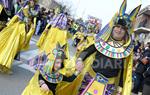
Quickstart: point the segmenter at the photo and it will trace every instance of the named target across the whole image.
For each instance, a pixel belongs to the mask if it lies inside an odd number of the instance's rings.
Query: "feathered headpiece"
[[[129,31],[133,28],[133,23],[141,7],[141,5],[137,6],[135,9],[130,12],[130,14],[124,13],[126,12],[127,0],[124,0],[120,8],[119,13],[116,19],[114,19],[114,23],[115,25],[118,24],[126,27],[127,29],[128,27],[128,31],[129,33],[133,31]]]

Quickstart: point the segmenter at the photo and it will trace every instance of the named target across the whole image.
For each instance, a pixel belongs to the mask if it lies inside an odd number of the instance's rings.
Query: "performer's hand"
[[[47,91],[49,91],[49,89],[47,85],[48,84],[44,84],[46,83],[42,80],[39,80],[39,84],[42,90]]]
[[[76,70],[80,72],[81,72],[84,67],[84,64],[76,64]]]
[[[81,58],[79,58],[76,60],[76,64],[82,64],[83,62]]]
[[[122,95],[122,87],[119,86],[117,89],[116,95]]]
[[[77,71],[81,72],[84,67],[84,66],[83,62],[81,58],[78,58],[76,63],[76,67],[75,67]]]
[[[47,85],[45,84],[44,83],[41,87],[41,89],[45,91],[49,91],[49,89]]]

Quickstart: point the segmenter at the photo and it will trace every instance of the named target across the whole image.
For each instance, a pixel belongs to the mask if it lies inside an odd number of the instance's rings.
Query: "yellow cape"
[[[67,31],[66,30],[62,30],[58,28],[51,27],[48,31],[49,32],[43,31],[43,32],[41,36],[40,37],[39,42],[38,40],[37,45],[41,51],[45,51],[47,54],[52,52],[50,51],[53,50],[56,46],[59,41],[60,46],[61,45],[62,46],[66,44],[67,42]]]
[[[0,32],[0,70],[3,72],[8,72],[11,68],[11,66],[13,62],[15,55],[19,52],[17,51],[24,50],[28,49],[29,45],[29,42],[34,32],[34,28],[32,27],[28,33],[26,33],[25,28],[25,23],[24,23],[17,19],[19,18],[16,16],[14,16],[10,21],[11,23]]]

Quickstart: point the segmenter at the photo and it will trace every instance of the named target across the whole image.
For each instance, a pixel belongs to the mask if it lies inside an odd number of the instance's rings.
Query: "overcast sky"
[[[86,15],[91,15],[99,18],[102,19],[102,26],[103,26],[107,23],[108,23],[111,18],[114,14],[115,12],[119,11],[120,6],[123,0],[55,0],[57,1],[66,3],[66,4],[71,6],[73,8],[71,8],[73,12],[73,14],[74,14],[78,17],[86,18],[88,16]],[[142,3],[142,8],[143,8],[148,5],[150,5],[150,0],[127,0],[127,9],[126,13],[127,12]]]

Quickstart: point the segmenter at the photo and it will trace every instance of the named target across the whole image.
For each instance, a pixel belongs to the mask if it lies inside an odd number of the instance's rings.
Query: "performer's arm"
[[[83,61],[92,54],[97,51],[94,44],[93,44],[90,46],[82,52],[81,53],[79,56],[79,58],[83,59],[81,60]]]
[[[64,76],[63,77],[63,81],[72,82],[76,77],[76,75],[74,73],[73,75],[68,77]]]

